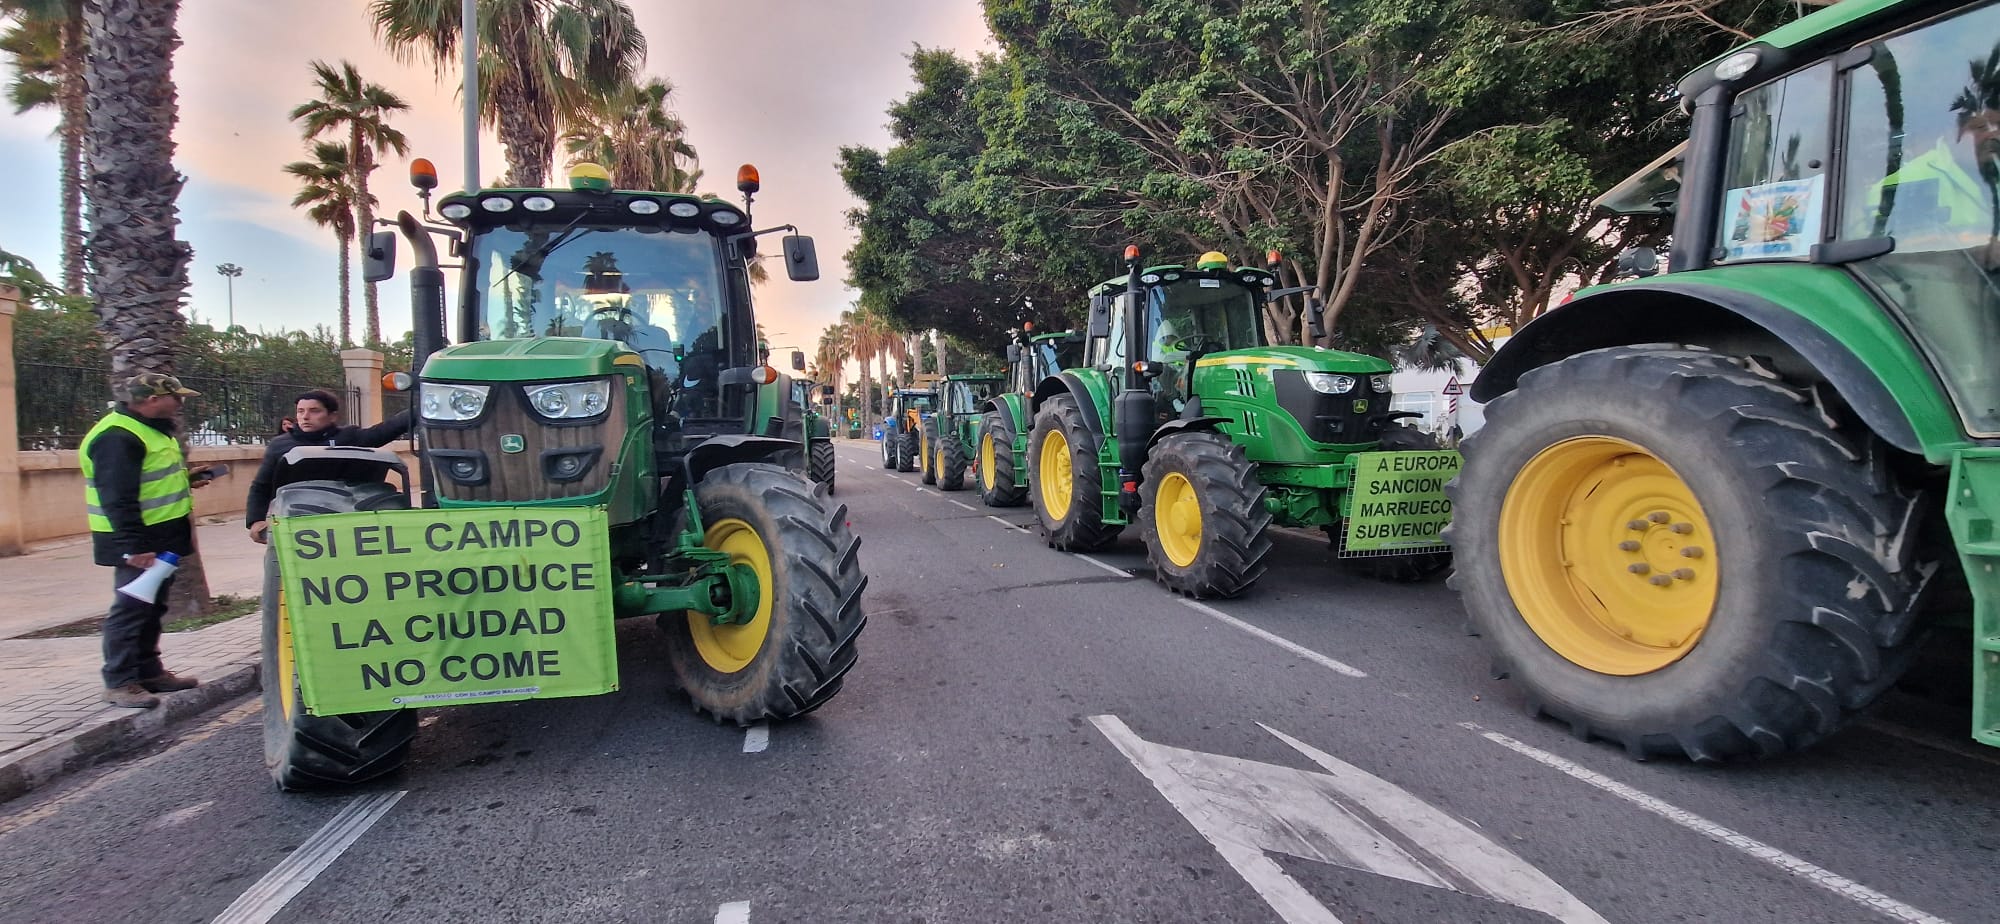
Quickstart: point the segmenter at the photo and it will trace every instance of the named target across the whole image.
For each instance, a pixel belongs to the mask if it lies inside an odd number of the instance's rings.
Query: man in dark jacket
[[[207,486],[206,467],[189,472],[173,432],[186,398],[198,395],[171,376],[148,372],[127,380],[120,389],[121,405],[98,422],[79,444],[79,465],[85,480],[87,517],[92,534],[95,564],[114,567],[114,587],[123,587],[153,565],[159,553],[192,554],[192,490]],[[118,592],[102,626],[104,701],[124,707],[151,708],[160,702],[155,694],[190,689],[199,684],[193,677],[179,677],[163,668],[158,645],[172,578],[167,579],[149,602]]]
[[[380,467],[373,463],[315,461],[306,472],[285,462],[284,455],[300,446],[328,446],[381,447],[406,435],[410,427],[410,415],[407,410],[371,427],[341,426],[339,400],[330,392],[315,390],[300,395],[297,400],[297,429],[270,442],[261,464],[250,486],[246,502],[246,524],[253,540],[263,545],[267,540],[269,507],[279,487],[303,480],[370,481],[380,477]]]

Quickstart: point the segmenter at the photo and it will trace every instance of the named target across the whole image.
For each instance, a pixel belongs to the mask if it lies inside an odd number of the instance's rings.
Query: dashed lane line
[[[766,723],[758,723],[746,728],[743,749],[743,753],[759,753],[765,751],[769,744],[770,730]]]
[[[1134,576],[1126,571],[1081,553],[1072,553],[1076,558],[1123,578],[1130,578]]]
[[[360,796],[351,802],[304,843],[246,891],[214,920],[214,924],[263,924],[274,918],[290,900],[308,887],[317,876],[329,867],[405,795],[405,790]]]
[[[950,503],[969,511],[977,512],[977,509],[969,505],[953,499],[947,499],[949,503]]]
[[[750,920],[750,902],[732,902],[721,905],[718,909],[714,920],[716,924],[747,924]]]
[[[1366,672],[1224,613],[1212,607],[1195,600],[1180,598],[1181,603],[1222,622],[1280,647],[1302,658],[1346,676],[1359,679],[1369,677]]]

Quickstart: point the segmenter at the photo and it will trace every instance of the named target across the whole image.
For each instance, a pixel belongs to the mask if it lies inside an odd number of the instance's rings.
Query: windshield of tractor
[[[1257,292],[1230,279],[1188,278],[1176,282],[1152,286],[1146,290],[1149,339],[1145,355],[1149,359],[1170,361],[1183,360],[1192,352],[1213,352],[1257,346]],[[1115,312],[1111,339],[1113,368],[1121,368],[1126,361],[1123,311]]]
[[[953,415],[969,415],[975,413],[980,403],[993,395],[998,387],[997,383],[985,381],[969,382],[947,382],[946,391],[946,410]]]
[[[1847,102],[1844,169],[1838,237],[1852,241],[1893,239],[1894,250],[1850,265],[1895,308],[1934,363],[1972,433],[2000,434],[2000,366],[1990,354],[2000,339],[2000,39],[2000,6],[1989,5],[1915,27],[1876,43],[1869,62],[1852,71]]]
[[[480,235],[472,245],[479,264],[477,290],[481,297],[479,331],[485,339],[563,336],[616,340],[631,346],[664,381],[679,379],[680,387],[698,389],[726,365],[724,292],[715,240],[708,234],[579,227],[562,234],[560,227],[523,231],[501,228]]]

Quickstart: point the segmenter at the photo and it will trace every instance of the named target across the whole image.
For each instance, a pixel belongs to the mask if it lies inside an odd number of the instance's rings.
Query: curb
[[[163,696],[161,705],[152,709],[127,711],[98,724],[74,728],[0,760],[0,803],[13,800],[66,775],[129,752],[223,704],[261,690],[258,664],[242,664],[193,690]]]

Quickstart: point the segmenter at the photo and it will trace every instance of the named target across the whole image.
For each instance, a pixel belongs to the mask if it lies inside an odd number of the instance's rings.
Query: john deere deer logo
[[[525,442],[523,436],[519,434],[503,434],[499,443],[501,450],[506,453],[519,453],[525,450]]]

